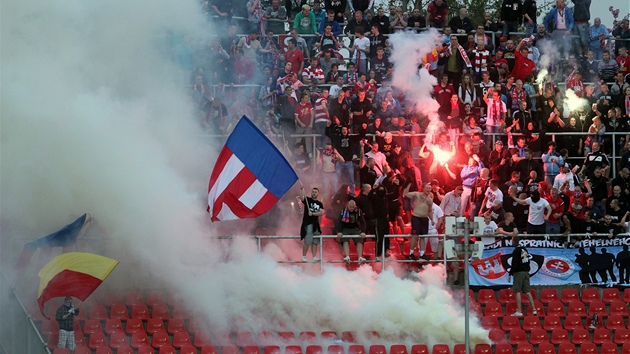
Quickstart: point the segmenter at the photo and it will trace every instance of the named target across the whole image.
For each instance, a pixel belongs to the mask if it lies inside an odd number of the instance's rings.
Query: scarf
[[[525,90],[521,90],[519,93],[517,89],[512,89],[514,90],[511,90],[512,109],[518,109],[518,105],[519,101],[524,100],[522,101],[526,100],[526,94]]]
[[[479,50],[474,50],[475,56],[475,72],[478,73],[487,71],[487,67],[482,67],[482,64],[487,63],[487,59],[489,54],[489,50],[477,51]]]
[[[346,206],[342,212],[342,216],[341,221],[344,223],[349,223],[350,221],[350,212]]]
[[[630,114],[630,96],[626,96],[625,99],[625,109],[626,115],[629,114]]]
[[[458,43],[458,48],[459,52],[467,67],[471,69],[472,65],[463,47],[459,44]]]

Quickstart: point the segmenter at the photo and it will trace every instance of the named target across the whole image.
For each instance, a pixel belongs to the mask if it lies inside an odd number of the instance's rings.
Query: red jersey
[[[293,49],[295,50],[285,52],[284,57],[285,55],[286,61],[293,63],[292,64],[292,71],[294,72],[298,72],[298,74],[301,67],[301,66],[304,61],[304,56],[301,50],[297,49]]]
[[[586,205],[587,198],[586,197],[586,193],[582,192],[583,191],[578,192],[572,191],[568,191],[565,193],[570,199],[571,203],[569,211],[579,219],[581,220],[584,219],[584,208]],[[579,213],[575,214],[573,208],[573,204],[576,203],[582,206],[582,208]]]
[[[511,73],[514,76],[515,80],[519,80],[525,81],[527,75],[531,74],[536,67],[535,63],[530,59],[522,55],[519,51],[514,51],[515,59],[515,64],[513,69]]]
[[[368,82],[362,83],[359,81],[357,81],[353,87],[352,93],[356,95],[358,95],[359,90],[362,89],[366,92],[373,90],[375,93],[377,88]]]
[[[618,62],[619,68],[619,72],[623,73],[625,75],[630,74],[630,55],[626,55],[626,57],[618,56],[616,59],[617,64]]]
[[[548,221],[553,222],[560,222],[560,218],[553,217],[555,216],[553,215],[557,213],[564,214],[564,203],[563,199],[558,196],[555,201],[551,197],[547,198],[547,200],[550,205],[552,209],[552,213],[549,217]]]
[[[295,114],[297,115],[297,119],[301,122],[307,126],[311,124],[311,113],[313,112],[313,108],[312,104],[308,101],[305,105],[301,102],[295,106]]]
[[[448,84],[444,87],[443,88],[441,84],[438,84],[438,85],[434,87],[434,95],[440,106],[448,104],[453,94],[457,94],[456,93],[452,85]]]

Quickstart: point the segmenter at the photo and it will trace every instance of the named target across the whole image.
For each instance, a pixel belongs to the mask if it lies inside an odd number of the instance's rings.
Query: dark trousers
[[[390,224],[387,217],[379,217],[374,220],[375,222],[375,234],[377,239],[375,252],[378,257],[382,256],[383,245],[387,253],[390,247],[390,239],[384,236],[390,233]]]

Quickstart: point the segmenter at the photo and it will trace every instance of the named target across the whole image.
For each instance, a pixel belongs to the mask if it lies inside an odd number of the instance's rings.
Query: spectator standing
[[[317,29],[316,25],[315,16],[310,10],[310,6],[305,3],[302,7],[302,11],[296,15],[293,24],[293,28],[296,29],[298,34],[305,35],[312,35],[317,33]]]
[[[304,212],[300,232],[301,238],[304,242],[301,261],[303,262],[307,261],[306,255],[310,246],[314,262],[318,262],[320,260],[317,256],[317,246],[321,241],[313,236],[321,234],[321,230],[319,221],[319,217],[325,214],[323,203],[318,200],[319,192],[319,188],[312,188],[311,193],[311,197],[306,197],[303,186],[300,186],[301,192],[301,199],[304,205]]]
[[[547,31],[551,33],[551,38],[555,43],[557,50],[561,57],[567,57],[571,48],[572,39],[571,35],[574,25],[573,11],[565,6],[565,0],[556,0],[556,7],[551,9],[544,19],[544,23]]]
[[[267,7],[265,12],[267,21],[266,26],[266,31],[273,31],[273,33],[280,34],[285,33],[284,23],[287,19],[287,11],[285,7],[280,5],[279,0],[272,0],[271,5]]]
[[[368,38],[370,42],[370,48],[369,59],[372,60],[377,58],[377,53],[379,48],[383,51],[383,55],[380,57],[383,58],[387,61],[387,58],[384,58],[384,50],[385,45],[387,39],[380,31],[380,26],[373,24],[371,27],[370,32],[371,32]],[[378,71],[379,75],[379,81],[386,72],[386,68],[384,72],[382,68]],[[375,69],[372,65],[370,68],[376,71],[376,67]]]
[[[501,8],[501,24],[503,25],[502,36],[508,37],[511,32],[517,32],[519,24],[522,22],[522,15],[521,0],[503,0]]]
[[[315,114],[313,106],[310,101],[310,95],[306,92],[301,93],[301,100],[295,107],[295,134],[312,134],[313,130],[313,125]],[[312,137],[298,137],[295,141],[301,141],[305,146],[305,150],[308,155],[312,157]]]
[[[615,52],[612,54],[618,54],[619,48],[623,47],[630,48],[630,19],[622,19],[620,26],[613,30],[612,35],[616,39],[615,44]]]
[[[519,244],[514,250],[512,254],[512,260],[510,269],[508,275],[508,282],[510,282],[513,275],[514,278],[513,289],[516,294],[516,312],[511,316],[523,316],[522,307],[522,299],[521,294],[526,294],[533,310],[533,315],[536,316],[537,312],[533,297],[530,292],[530,263],[532,256],[528,253],[527,249]]]
[[[450,20],[448,24],[452,31],[458,34],[467,34],[473,31],[474,29],[472,22],[469,17],[467,8],[460,8],[457,16],[455,16]]]
[[[344,47],[349,50],[352,56],[351,60],[354,64],[356,69],[361,73],[367,73],[367,67],[368,59],[370,52],[370,41],[364,34],[364,29],[358,26],[355,30],[355,37],[353,47],[347,47],[344,42]],[[356,79],[351,83],[353,84],[357,81]]]
[[[325,0],[325,8],[328,12],[328,10],[333,10],[335,14],[335,20],[339,23],[344,23],[345,21],[344,14],[348,5],[348,1],[346,0]]]
[[[514,56],[515,60],[513,69],[512,70],[512,74],[516,80],[525,81],[527,76],[533,73],[536,68],[536,65],[533,60],[528,58],[529,52],[529,48],[524,44],[530,40],[526,38],[521,40],[515,49]]]
[[[372,18],[371,25],[375,24],[379,26],[379,32],[382,33],[389,33],[391,25],[390,26],[390,21],[389,17],[385,15],[385,11],[381,6],[377,11],[377,15]]]
[[[429,4],[427,8],[427,17],[429,26],[435,28],[444,28],[448,14],[448,6],[445,0],[432,0]]]
[[[319,28],[320,24],[324,21],[325,21],[327,14],[325,10],[321,8],[321,2],[320,0],[316,0],[314,1],[313,2],[313,6],[311,10],[311,11],[314,15],[316,20],[316,27]]]
[[[525,0],[523,4],[523,9],[522,7],[523,15],[523,19],[525,23],[526,32],[525,37],[529,37],[533,35],[537,28],[536,20],[537,18],[537,5],[536,0]]]
[[[549,203],[545,199],[540,197],[540,193],[537,191],[533,191],[528,199],[523,199],[512,196],[513,199],[522,205],[529,205],[528,219],[527,230],[527,234],[536,235],[541,235],[546,233],[546,227],[545,223],[548,219],[552,212],[552,209]]]
[[[556,150],[556,144],[554,141],[550,141],[547,145],[548,145],[548,150],[542,157],[543,166],[545,174],[545,181],[553,186],[555,178],[560,172],[561,166],[565,165],[562,157]]]
[[[354,175],[353,154],[358,147],[359,136],[349,136],[350,130],[348,126],[335,124],[333,125],[331,121],[326,130],[326,135],[331,139],[337,161],[336,166],[335,167],[339,183],[348,184],[350,187],[351,194],[354,195],[355,191]]]
[[[606,26],[602,25],[599,17],[594,18],[594,24],[590,28],[590,37],[589,48],[593,53],[593,59],[588,60],[601,60],[604,48],[606,48],[606,40],[611,36]]]
[[[408,28],[412,28],[418,32],[419,31],[424,30],[427,26],[426,18],[419,8],[414,8],[411,15],[408,19],[407,21],[408,25]]]
[[[506,104],[501,100],[500,91],[493,89],[489,89],[484,96],[484,101],[488,107],[487,110],[486,127],[489,133],[503,133],[503,129],[505,125],[505,116],[507,112]],[[492,99],[488,99],[488,95],[492,95]]]
[[[57,346],[59,348],[67,348],[73,353],[76,347],[74,333],[74,317],[79,314],[79,309],[74,307],[72,304],[72,297],[66,296],[64,299],[64,303],[57,309],[55,319],[58,323],[59,329],[59,340]]]
[[[575,24],[573,29],[573,33],[576,37],[575,40],[576,48],[578,55],[582,56],[586,55],[590,42],[590,30],[589,25],[591,0],[571,0],[574,4],[573,11]]]
[[[627,45],[621,46],[618,50],[618,54],[620,54],[616,57],[616,61],[619,66],[619,73],[621,73],[624,77],[629,74],[630,74],[630,57],[628,54],[627,48],[630,48],[630,42],[629,40]]]
[[[251,31],[255,30],[259,33],[265,33],[261,26],[261,22],[263,18],[263,14],[264,14],[262,6],[259,0],[249,0],[246,5],[248,13],[249,29]]]
[[[603,81],[608,82],[613,82],[616,74],[619,70],[619,65],[616,60],[612,59],[610,52],[605,49],[602,54],[602,59],[598,63],[598,70],[599,76]]]
[[[325,32],[325,27],[327,26],[331,26],[331,31],[334,36],[338,36],[342,34],[342,29],[340,25],[335,19],[335,14],[333,10],[327,10],[327,16],[325,20],[318,26],[318,33],[322,36]]]
[[[234,11],[232,0],[210,0],[210,8],[213,10],[209,12],[213,16],[219,17],[215,20],[216,25],[220,28],[228,27],[231,22]]]

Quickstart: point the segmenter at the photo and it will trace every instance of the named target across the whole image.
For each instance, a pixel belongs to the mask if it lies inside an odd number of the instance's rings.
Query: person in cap
[[[59,326],[59,335],[58,348],[67,348],[73,353],[76,347],[74,333],[74,317],[79,314],[79,309],[72,305],[72,297],[66,296],[64,299],[64,303],[57,309],[55,318]]]
[[[571,165],[566,161],[562,166],[560,172],[555,176],[553,184],[553,188],[562,189],[563,184],[567,183],[568,190],[573,191],[575,190],[574,176],[572,172]]]

